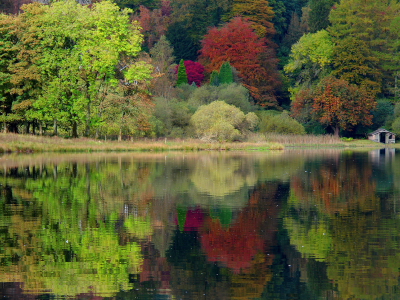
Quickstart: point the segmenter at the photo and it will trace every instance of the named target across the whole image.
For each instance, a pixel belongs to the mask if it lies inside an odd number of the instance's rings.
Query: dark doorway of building
[[[380,141],[381,143],[385,143],[385,138],[386,134],[385,133],[381,133],[380,136]]]

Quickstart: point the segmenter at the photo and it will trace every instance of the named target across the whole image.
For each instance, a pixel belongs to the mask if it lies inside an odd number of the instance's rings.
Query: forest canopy
[[[147,136],[195,137],[195,131],[189,121],[200,107],[213,101],[223,101],[233,105],[235,95],[221,97],[219,89],[232,90],[242,87],[249,93],[239,106],[243,113],[254,112],[261,118],[261,123],[266,124],[265,111],[274,111],[276,115],[288,110],[288,115],[274,121],[293,120],[301,133],[325,133],[361,137],[380,127],[395,131],[399,122],[396,115],[390,114],[374,122],[380,106],[393,110],[399,98],[398,76],[399,70],[400,5],[395,1],[327,0],[239,0],[210,2],[203,0],[105,0],[99,1],[49,0],[3,1],[0,5],[0,126],[3,132],[43,134],[70,137],[84,136],[98,138],[126,139]],[[340,86],[366,92],[367,98],[352,98],[351,108],[359,112],[355,118],[341,120],[339,128],[328,121],[315,109],[334,87],[327,83],[337,84],[340,80]],[[334,96],[335,101],[346,104],[349,98],[343,93]],[[322,111],[335,109],[331,100],[322,106]],[[260,131],[257,125],[251,131]]]

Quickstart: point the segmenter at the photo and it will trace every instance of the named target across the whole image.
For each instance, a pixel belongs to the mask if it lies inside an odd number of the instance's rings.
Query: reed
[[[170,140],[164,139],[142,139],[134,141],[124,141],[120,142],[114,141],[104,141],[85,138],[71,139],[65,139],[57,137],[44,137],[29,135],[25,135],[9,133],[0,133],[0,152],[4,153],[19,152],[86,152],[109,151],[123,152],[128,151],[150,151],[154,152],[175,151],[226,150],[247,150],[251,149],[268,150],[280,150],[284,149],[283,145],[275,142],[267,142],[263,139],[258,141],[244,142],[221,143],[217,142],[206,142],[195,139],[185,139],[187,140],[177,139]]]

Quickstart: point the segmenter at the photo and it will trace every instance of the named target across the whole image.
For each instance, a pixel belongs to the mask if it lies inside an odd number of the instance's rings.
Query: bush
[[[294,119],[290,117],[286,111],[285,111],[279,115],[273,115],[275,116],[268,115],[264,115],[261,120],[259,127],[259,131],[263,133],[266,132],[270,132],[282,134],[298,134],[300,135],[305,134],[305,130],[303,126]]]
[[[154,104],[155,104],[154,108],[153,117],[151,122],[153,126],[153,130],[157,137],[163,136],[181,137],[189,124],[190,119],[194,112],[194,109],[185,102],[182,102],[175,99],[170,100],[160,97],[155,98]]]
[[[187,101],[191,96],[197,89],[196,85],[182,84],[175,88],[176,95],[177,93],[177,98],[181,101]]]
[[[203,85],[195,90],[190,96],[188,100],[189,105],[193,106],[194,107],[198,107],[202,105],[206,105],[218,99],[218,89],[219,87],[212,85]]]
[[[248,90],[240,84],[232,83],[234,84],[228,84],[220,85],[218,93],[218,100],[224,101],[228,104],[233,105],[237,107],[242,110],[246,115],[251,109],[251,105],[249,101],[250,97]]]
[[[215,101],[208,105],[201,106],[191,118],[191,123],[197,136],[201,138],[222,141],[230,141],[238,139],[250,130],[255,127],[258,121],[258,117],[253,113],[246,115],[239,109],[222,101]]]
[[[154,109],[153,114],[154,120],[152,120],[153,128],[155,132],[156,136],[168,136],[171,130],[172,126],[172,121],[171,119],[172,111],[169,105],[169,101],[166,99],[162,97],[158,97],[154,99]]]
[[[206,105],[214,101],[224,101],[229,104],[237,107],[241,109],[244,113],[248,113],[252,109],[251,105],[249,101],[250,97],[248,90],[239,84],[235,83],[230,84],[223,84],[218,86],[212,85],[205,85],[199,88],[192,93],[188,101],[191,106],[198,107],[201,105]]]

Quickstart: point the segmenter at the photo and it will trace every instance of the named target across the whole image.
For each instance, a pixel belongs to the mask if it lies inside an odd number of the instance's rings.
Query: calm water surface
[[[384,149],[361,152],[332,150],[249,153],[106,154],[83,155],[1,156],[0,161],[0,299],[269,299],[400,299],[400,152]]]

